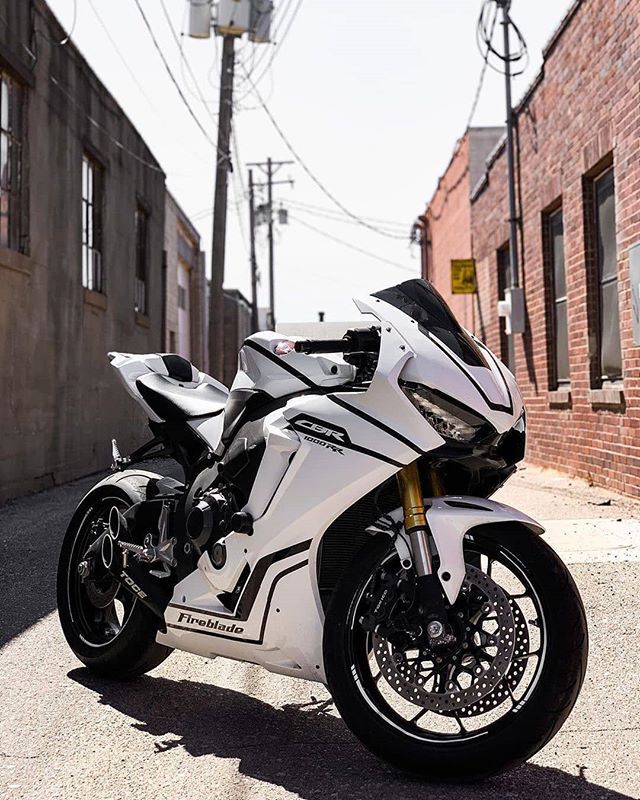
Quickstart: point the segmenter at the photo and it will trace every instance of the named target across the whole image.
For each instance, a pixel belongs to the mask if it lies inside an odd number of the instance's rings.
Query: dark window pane
[[[614,189],[613,170],[609,170],[606,174],[596,181],[595,188],[596,192],[596,221],[598,237],[598,252],[599,274],[601,279],[617,277],[617,262],[615,228],[615,212]]]
[[[102,177],[103,171],[101,166],[89,156],[83,154],[82,171],[82,262],[83,285],[87,288],[100,292],[104,291],[103,278],[102,251],[102,216],[103,210]]]
[[[565,383],[570,380],[569,364],[568,328],[567,313],[567,302],[564,300],[555,304],[555,339],[556,377],[557,381]]]
[[[622,375],[622,366],[619,324],[618,293],[617,281],[611,281],[601,286],[601,305],[600,316],[601,326],[600,330],[601,340],[601,347],[600,358],[602,377],[610,379],[617,378]]]
[[[560,299],[566,296],[565,267],[564,262],[564,241],[563,218],[562,211],[560,210],[549,217],[554,283],[554,295],[556,300]]]

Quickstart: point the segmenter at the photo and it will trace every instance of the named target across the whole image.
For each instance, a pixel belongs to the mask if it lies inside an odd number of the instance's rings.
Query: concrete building
[[[238,289],[224,289],[224,338],[223,383],[229,387],[232,383],[237,371],[238,352],[244,340],[252,333],[251,322],[251,304]]]
[[[124,450],[142,441],[146,433],[144,415],[123,391],[107,361],[107,350],[156,351],[163,348],[163,309],[162,270],[165,200],[163,171],[116,101],[102,85],[72,42],[59,46],[66,34],[43,0],[3,0],[0,13],[0,367],[4,381],[0,399],[0,500],[99,469],[110,463],[110,437],[117,435]]]
[[[200,249],[200,236],[171,193],[167,191],[165,202],[165,228],[164,237],[165,259],[165,329],[164,348],[167,352],[176,353],[190,360],[203,371],[208,370],[208,317],[204,253]]]
[[[537,463],[560,468],[616,490],[640,496],[640,217],[640,104],[636,101],[640,77],[640,0],[576,0],[545,49],[543,68],[517,109],[522,277],[526,301],[526,333],[506,338],[495,307],[508,283],[508,222],[505,144],[496,147],[470,197],[472,254],[477,262],[478,290],[472,327],[512,368],[525,395],[529,416],[528,458]],[[450,202],[446,215],[467,214],[467,199],[461,195],[457,202],[465,208],[463,213]],[[438,284],[447,296],[446,280]],[[433,228],[431,248],[437,247]]]

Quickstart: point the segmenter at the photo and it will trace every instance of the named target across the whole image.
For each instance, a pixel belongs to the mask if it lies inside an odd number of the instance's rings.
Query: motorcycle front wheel
[[[325,666],[329,690],[346,725],[372,752],[389,763],[433,781],[475,781],[521,764],[548,743],[565,721],[577,700],[587,666],[588,640],[585,612],[576,585],[561,559],[541,538],[521,530],[485,529],[465,536],[466,579],[455,603],[446,610],[456,642],[443,649],[430,649],[416,606],[414,576],[403,569],[390,538],[384,534],[375,537],[349,566],[334,592],[326,616],[324,634]]]

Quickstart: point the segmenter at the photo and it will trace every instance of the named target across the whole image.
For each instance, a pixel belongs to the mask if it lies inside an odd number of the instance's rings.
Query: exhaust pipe
[[[117,506],[113,506],[111,509],[109,514],[108,525],[110,535],[113,541],[117,541],[123,533],[128,533],[128,522]]]
[[[109,517],[109,532],[103,535],[100,551],[103,566],[114,579],[147,607],[164,623],[164,613],[173,592],[173,586],[153,578],[146,569],[136,562],[128,563],[125,567],[123,552],[117,541],[120,532],[126,530],[122,523],[126,526],[126,520],[114,506]]]

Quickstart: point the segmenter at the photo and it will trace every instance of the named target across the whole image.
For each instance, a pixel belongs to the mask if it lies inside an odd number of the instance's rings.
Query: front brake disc
[[[461,647],[438,663],[440,656],[418,645],[405,651],[398,650],[392,642],[377,633],[373,633],[373,652],[380,670],[390,687],[406,700],[434,712],[442,714],[462,713],[467,716],[486,712],[506,699],[508,688],[502,682],[506,676],[510,689],[513,682],[518,683],[524,673],[525,661],[513,661],[515,655],[522,655],[528,651],[527,626],[518,607],[490,577],[474,566],[467,564],[464,587],[482,600],[480,611],[464,624],[464,641],[468,647]],[[482,627],[490,622],[492,630],[486,630]],[[521,640],[524,633],[526,643]]]

